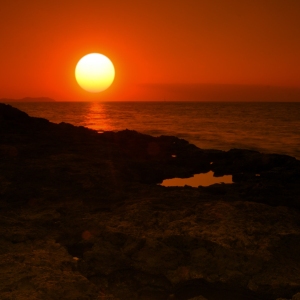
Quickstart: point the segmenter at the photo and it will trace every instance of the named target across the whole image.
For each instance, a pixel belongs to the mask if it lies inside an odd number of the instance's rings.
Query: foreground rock
[[[300,291],[300,165],[298,160],[288,156],[258,153],[253,151],[233,149],[227,152],[212,150],[202,150],[179,138],[163,136],[156,138],[129,130],[99,134],[93,130],[64,123],[54,124],[44,119],[34,118],[10,106],[0,104],[0,257],[0,299],[125,299],[271,299],[290,299]],[[233,175],[234,184],[219,184],[207,187],[165,187],[158,185],[163,179],[175,177],[189,177],[194,173],[214,171],[216,175]]]

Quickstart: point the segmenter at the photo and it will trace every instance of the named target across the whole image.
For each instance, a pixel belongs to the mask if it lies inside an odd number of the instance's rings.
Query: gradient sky
[[[300,93],[300,1],[296,0],[130,0],[53,0],[49,1],[33,0],[5,0],[1,2],[0,19],[0,35],[1,39],[0,56],[0,98],[15,98],[44,96],[60,100],[221,100],[221,94],[215,91],[227,92],[227,96],[246,93],[245,98],[255,100],[271,100],[268,89],[275,95],[278,89],[285,101],[299,99]],[[92,52],[99,52],[109,57],[114,63],[116,70],[116,78],[114,83],[107,91],[95,95],[82,90],[75,81],[74,70],[77,62],[82,56]],[[233,86],[222,86],[216,89],[219,84],[242,85],[237,88]],[[251,88],[247,85],[259,85],[264,87]],[[275,90],[267,86],[278,86]]]

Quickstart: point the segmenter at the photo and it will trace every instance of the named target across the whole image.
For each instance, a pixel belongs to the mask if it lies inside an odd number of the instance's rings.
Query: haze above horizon
[[[129,99],[123,100],[114,99],[108,100],[104,99],[100,100],[94,99],[85,99],[75,98],[70,100],[62,99],[55,99],[47,97],[35,96],[37,97],[10,98],[0,98],[0,102],[8,103],[13,102],[71,102],[94,101],[101,101],[103,102],[112,101],[116,102],[121,101],[143,101],[166,102],[178,101],[215,102],[298,102],[300,98],[300,88],[279,87],[250,85],[190,85],[151,84],[139,86],[142,89],[146,89],[144,97],[142,100]]]

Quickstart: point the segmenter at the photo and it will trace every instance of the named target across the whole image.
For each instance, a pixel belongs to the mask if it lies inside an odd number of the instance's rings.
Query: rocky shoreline
[[[243,299],[299,299],[300,283],[300,161],[287,155],[265,154],[254,151],[235,149],[228,151],[200,149],[184,140],[169,136],[154,137],[127,130],[116,132],[105,132],[100,134],[93,130],[65,123],[55,124],[44,119],[31,117],[9,105],[0,104],[0,269],[0,299],[7,300],[43,299],[92,300],[97,299],[130,300]],[[213,170],[215,176],[232,175],[234,184],[217,184],[206,187],[164,187],[159,185],[165,178],[186,177]]]

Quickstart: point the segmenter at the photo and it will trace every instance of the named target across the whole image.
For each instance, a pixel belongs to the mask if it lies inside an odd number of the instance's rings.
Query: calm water
[[[300,160],[300,103],[209,103],[187,102],[90,102],[57,102],[55,103],[12,103],[12,105],[26,112],[31,116],[42,117],[56,123],[67,122],[78,126],[82,125],[100,131],[129,129],[156,136],[163,135],[172,135],[185,139],[201,148],[228,150],[232,148],[240,148],[258,150],[262,152],[286,154],[296,157]]]
[[[229,184],[234,182],[232,180],[232,175],[226,175],[219,177],[215,177],[213,171],[206,172],[208,173],[195,174],[191,177],[187,178],[178,178],[166,179],[160,184],[163,186],[168,186],[166,187],[173,186],[183,186],[188,185],[193,187],[197,187],[200,185],[204,186],[208,186],[217,183],[225,183]]]

